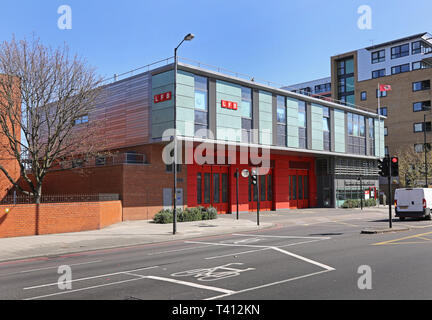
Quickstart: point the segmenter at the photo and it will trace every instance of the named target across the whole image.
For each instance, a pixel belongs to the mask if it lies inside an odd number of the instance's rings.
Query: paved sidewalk
[[[208,236],[255,230],[272,227],[274,223],[261,223],[259,228],[254,221],[246,220],[233,221],[230,217],[220,217],[216,220],[180,223],[177,224],[178,235],[172,235],[173,228],[172,224],[163,225],[155,224],[150,221],[129,221],[110,226],[102,230],[88,231],[73,233],[35,236],[21,237],[0,239],[0,261],[4,261],[37,257],[44,256],[53,256],[63,254],[119,247],[162,242],[186,239]]]

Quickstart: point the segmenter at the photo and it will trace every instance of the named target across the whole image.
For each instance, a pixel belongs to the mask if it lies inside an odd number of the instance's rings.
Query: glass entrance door
[[[228,171],[228,167],[222,166],[202,166],[197,174],[197,202],[199,206],[207,207],[212,206],[216,208],[219,213],[227,213],[229,206],[229,190]]]
[[[291,170],[289,173],[289,194],[290,208],[296,209],[308,208],[310,204],[309,197],[309,170]]]

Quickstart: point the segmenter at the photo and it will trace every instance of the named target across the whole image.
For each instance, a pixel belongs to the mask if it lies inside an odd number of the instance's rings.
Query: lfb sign
[[[224,108],[234,110],[238,110],[238,103],[229,101],[222,100],[221,103],[222,108]]]
[[[172,92],[168,92],[160,94],[154,96],[154,103],[158,103],[171,100],[172,98]]]

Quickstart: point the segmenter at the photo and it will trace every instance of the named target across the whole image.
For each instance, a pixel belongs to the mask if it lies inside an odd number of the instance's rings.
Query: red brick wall
[[[109,201],[111,202],[77,203],[41,204],[38,206],[34,204],[13,205],[7,206],[6,205],[0,206],[0,238],[49,234],[76,232],[91,230],[96,230],[122,221],[121,201]],[[10,210],[7,214],[6,209]]]

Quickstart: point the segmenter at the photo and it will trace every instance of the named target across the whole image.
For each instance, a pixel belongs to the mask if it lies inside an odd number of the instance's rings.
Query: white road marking
[[[285,254],[309,263],[316,265],[329,271],[331,271],[335,270],[335,269],[331,267],[313,260],[309,259],[293,253],[284,250],[277,247],[271,246],[267,246],[247,245],[230,244],[222,243],[210,243],[204,242],[186,241],[189,243],[199,243],[212,245],[219,246],[229,246],[246,247],[265,248],[269,248],[274,250]]]
[[[128,274],[142,277],[144,279],[151,279],[156,280],[173,283],[187,286],[206,290],[219,292],[227,294],[232,294],[236,291],[216,287],[212,286],[203,285],[195,283],[184,281],[169,278],[154,276],[142,276],[128,273]]]
[[[160,267],[158,266],[152,266],[154,267],[149,267],[131,270],[127,270],[125,271],[107,274],[100,275],[89,277],[71,280],[72,281],[67,281],[67,283],[71,283],[81,281],[89,280],[104,277],[116,275],[125,274],[125,273],[139,271],[152,269]],[[35,289],[52,286],[57,286],[59,282],[47,284],[35,286],[23,288],[23,290],[28,290]]]
[[[32,272],[45,270],[54,269],[58,268],[58,266],[51,266],[53,267],[49,267],[34,269],[21,271],[12,273],[4,274],[0,274],[0,276],[5,276],[19,274],[24,273],[28,273]],[[104,261],[102,260],[96,260],[98,261],[93,261],[81,263],[73,264],[69,264],[69,266],[76,266],[88,264],[97,263]]]
[[[258,252],[262,251],[271,250],[270,246],[269,248],[265,248],[261,249],[247,251],[236,253],[229,254],[211,257],[205,258],[205,260],[210,260],[214,259],[227,257],[232,256],[242,255],[245,254]],[[286,245],[280,246],[278,247],[281,248],[288,247],[297,245],[311,243],[319,241],[322,241],[320,239],[314,240],[298,242]]]
[[[272,247],[273,249],[277,251],[293,257],[318,266],[325,269],[329,271],[334,271],[335,269],[331,267],[313,260],[306,258],[301,256],[276,247]]]
[[[114,285],[128,282],[142,280],[142,278],[136,278],[134,279],[130,279],[116,282],[105,284],[88,287],[73,290],[69,290],[40,296],[24,299],[25,300],[33,300],[40,299],[48,297],[55,296],[59,295],[72,293],[82,291],[89,290],[102,287]]]
[[[328,240],[332,238],[328,237],[314,237],[296,236],[280,236],[266,235],[240,234],[231,234],[234,236],[253,237],[272,238],[292,239],[309,239],[324,240]]]
[[[229,294],[226,294],[210,298],[203,300],[214,300],[230,296],[237,294],[246,292],[260,289],[272,286],[289,282],[309,277],[321,274],[332,271],[330,270],[325,270],[323,271],[317,272],[305,275],[292,278],[267,284],[255,287],[242,290]]]
[[[208,245],[204,246],[197,246],[189,248],[186,248],[174,250],[163,251],[161,252],[151,253],[147,254],[150,256],[154,255],[158,255],[168,253],[176,252],[181,251],[192,250],[197,249],[211,247]]]

